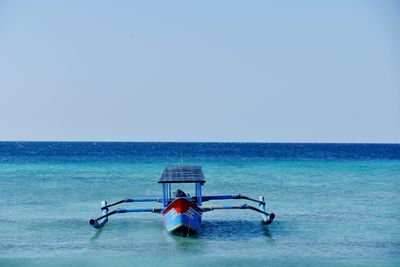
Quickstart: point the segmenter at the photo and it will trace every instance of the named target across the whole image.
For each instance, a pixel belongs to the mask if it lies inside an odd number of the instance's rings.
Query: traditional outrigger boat
[[[179,166],[177,167],[165,167],[158,182],[162,185],[162,198],[133,198],[125,199],[109,204],[105,201],[101,201],[101,210],[103,215],[95,219],[90,219],[89,224],[98,229],[103,227],[108,221],[108,217],[114,214],[120,213],[137,212],[144,212],[161,213],[164,218],[164,224],[168,232],[184,236],[188,236],[197,233],[201,227],[202,213],[219,209],[249,209],[257,212],[261,214],[262,220],[265,224],[271,224],[275,217],[274,213],[268,213],[266,210],[266,204],[262,195],[258,200],[246,196],[238,195],[229,195],[207,196],[202,196],[202,186],[206,183],[201,166]],[[157,202],[162,203],[162,207],[158,208],[120,209],[109,211],[109,207],[128,202]],[[255,202],[259,204],[258,208],[247,204],[222,206],[203,206],[203,202],[214,200],[228,200],[231,199],[241,199]],[[178,184],[181,183],[195,183],[195,196],[190,196],[178,188],[174,193],[171,189],[171,184]]]

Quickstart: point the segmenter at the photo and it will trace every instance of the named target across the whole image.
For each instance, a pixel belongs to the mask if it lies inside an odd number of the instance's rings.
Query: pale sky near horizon
[[[351,142],[400,143],[400,1],[348,1],[61,1],[0,1],[0,141],[10,140],[178,141],[305,142]]]

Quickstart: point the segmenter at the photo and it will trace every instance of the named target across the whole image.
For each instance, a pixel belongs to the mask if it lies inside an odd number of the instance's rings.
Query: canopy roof
[[[206,182],[203,175],[202,168],[199,166],[167,166],[169,167],[165,167],[158,182],[159,183],[195,183],[199,182],[203,184]]]

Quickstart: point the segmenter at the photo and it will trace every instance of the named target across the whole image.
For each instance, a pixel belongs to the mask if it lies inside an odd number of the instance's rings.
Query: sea
[[[91,142],[0,142],[0,266],[400,266],[400,144],[222,143]],[[272,225],[262,225],[260,214],[250,210],[217,210],[204,213],[202,228],[199,234],[193,237],[172,236],[165,231],[161,214],[148,213],[128,213],[112,215],[102,230],[91,228],[88,221],[101,215],[100,204],[103,199],[112,202],[127,198],[161,197],[161,187],[157,182],[164,167],[173,165],[201,165],[205,176],[204,195],[240,194],[255,198],[265,196],[267,210],[277,215]],[[125,203],[120,207],[159,207],[160,203]],[[247,202],[239,200],[225,200],[206,204],[238,204]],[[194,189],[185,185],[183,189],[191,194]]]

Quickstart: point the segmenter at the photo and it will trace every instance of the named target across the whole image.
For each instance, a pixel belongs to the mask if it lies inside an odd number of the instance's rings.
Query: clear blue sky
[[[188,141],[328,142],[400,142],[400,1],[392,1],[126,1],[4,1],[0,2],[0,140],[35,140]]]

